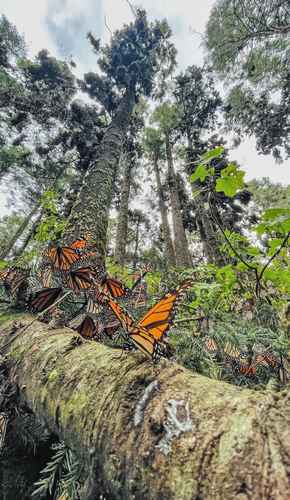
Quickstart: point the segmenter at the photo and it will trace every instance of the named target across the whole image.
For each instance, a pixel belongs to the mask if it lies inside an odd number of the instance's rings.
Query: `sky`
[[[0,14],[4,14],[12,22],[24,36],[31,56],[35,55],[42,47],[48,49],[52,55],[68,60],[73,59],[77,66],[78,77],[86,72],[95,70],[95,57],[86,38],[86,33],[90,31],[104,42],[108,41],[110,37],[110,31],[120,28],[123,24],[132,20],[132,12],[126,0],[0,0]],[[216,0],[138,0],[135,4],[145,8],[150,19],[166,17],[173,31],[173,39],[178,52],[178,70],[184,70],[188,65],[197,64],[202,64],[204,57],[202,38],[210,11]],[[246,179],[259,178],[268,176],[273,182],[290,183],[290,161],[278,165],[271,156],[258,155],[255,148],[255,140],[251,138],[243,141],[239,147],[231,151],[231,159],[237,161],[246,172]]]

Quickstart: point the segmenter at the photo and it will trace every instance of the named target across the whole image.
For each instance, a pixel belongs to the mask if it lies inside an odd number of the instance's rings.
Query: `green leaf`
[[[216,192],[224,192],[226,196],[233,197],[244,185],[244,181],[245,171],[239,170],[235,164],[229,164],[226,168],[221,171],[221,176],[216,182]]]
[[[206,164],[210,162],[212,160],[216,158],[220,158],[224,151],[224,148],[222,147],[218,147],[216,148],[207,152],[201,156],[201,162],[202,164]]]
[[[195,171],[191,176],[191,182],[195,182],[198,178],[201,182],[204,182],[205,178],[210,175],[207,169],[204,165],[200,164],[201,165],[198,165]]]
[[[266,210],[262,216],[262,219],[265,221],[271,221],[276,220],[281,218],[284,219],[290,217],[290,209],[284,208],[274,208]]]

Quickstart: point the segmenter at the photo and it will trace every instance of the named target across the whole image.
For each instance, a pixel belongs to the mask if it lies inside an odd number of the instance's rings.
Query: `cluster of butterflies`
[[[158,360],[162,355],[168,357],[171,351],[166,339],[166,335],[173,321],[178,306],[186,291],[192,284],[192,280],[187,280],[174,290],[164,295],[162,299],[151,308],[140,320],[136,321],[129,311],[145,305],[147,297],[145,284],[142,280],[148,269],[141,273],[131,288],[127,288],[121,281],[108,276],[103,267],[98,262],[98,257],[91,234],[88,234],[66,246],[52,242],[44,252],[42,261],[37,271],[33,276],[27,277],[27,273],[15,268],[0,272],[0,281],[11,295],[15,295],[27,280],[29,284],[30,295],[27,301],[27,306],[30,311],[43,314],[53,312],[55,316],[60,315],[65,317],[64,324],[77,331],[83,338],[100,341],[107,339],[113,340],[120,337],[118,330],[122,327],[123,348],[128,349],[137,348],[154,361]],[[75,309],[76,304],[81,304],[81,308],[71,315],[71,309]],[[66,307],[65,313],[59,308],[61,303]]]
[[[247,377],[255,377],[260,368],[264,368],[273,372],[277,375],[281,382],[285,384],[288,380],[289,374],[288,365],[287,361],[261,344],[254,344],[250,350],[247,348],[241,349],[231,342],[227,341],[223,346],[218,345],[216,340],[208,336],[204,338],[204,347],[209,354],[215,359],[221,362],[232,369],[233,372]]]

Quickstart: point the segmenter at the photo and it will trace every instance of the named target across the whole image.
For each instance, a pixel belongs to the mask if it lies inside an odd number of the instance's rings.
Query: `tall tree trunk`
[[[181,211],[181,206],[179,197],[178,190],[174,168],[172,154],[172,148],[170,143],[170,139],[168,134],[166,134],[166,152],[168,168],[168,180],[170,192],[170,196],[172,213],[174,236],[174,242],[176,258],[176,262],[177,266],[184,267],[189,267],[192,265],[191,258],[189,252],[188,244],[183,223]]]
[[[22,235],[34,216],[37,212],[38,211],[40,206],[40,202],[38,202],[33,208],[20,225],[14,234],[7,243],[0,253],[0,258],[1,260],[5,259],[13,248],[15,244],[21,235]]]
[[[168,220],[168,214],[167,209],[164,198],[159,168],[158,163],[158,159],[156,155],[153,162],[153,165],[156,179],[159,208],[161,216],[162,226],[162,230],[165,243],[165,254],[166,262],[168,263],[169,267],[176,266],[176,260],[173,243],[172,242],[169,223]]]
[[[205,257],[207,258],[208,262],[218,265],[222,265],[226,264],[226,261],[219,249],[221,243],[218,230],[214,223],[207,207],[208,203],[205,193],[198,193],[200,187],[197,183],[193,188],[194,201],[196,218],[196,222],[199,232]],[[188,153],[188,162],[193,163],[195,159],[193,152],[193,146],[191,136],[189,131],[187,131]]]
[[[136,228],[135,241],[133,257],[133,269],[136,269],[137,265],[138,258],[139,240],[139,234],[141,221],[139,216],[139,218],[137,220]]]
[[[100,148],[99,156],[95,163],[88,170],[85,176],[83,184],[72,210],[64,236],[64,242],[70,241],[81,236],[84,231],[90,231],[96,243],[97,249],[100,255],[100,259],[104,262],[105,258],[108,222],[109,212],[111,204],[115,176],[124,138],[135,102],[135,96],[132,91],[127,90],[111,123],[104,135]]]
[[[29,243],[36,233],[38,227],[40,223],[43,216],[43,212],[42,210],[36,219],[33,223],[22,243],[13,253],[14,258],[18,257],[22,255],[26,249]]]
[[[9,369],[7,376],[16,387],[21,398],[38,418],[75,453],[82,467],[82,483],[81,500],[94,500],[101,497],[113,500],[154,500],[158,499],[175,500],[288,500],[290,492],[290,398],[289,391],[252,390],[207,378],[166,360],[154,366],[140,354],[128,354],[122,357],[112,349],[94,342],[85,342],[80,346],[76,345],[75,332],[68,329],[51,330],[45,323],[35,322],[15,339],[8,351]],[[11,322],[1,326],[0,346],[11,340],[15,325]],[[15,482],[15,499],[27,498],[20,493],[22,484]],[[18,318],[24,326],[31,322],[30,316]]]
[[[64,208],[63,212],[63,216],[66,220],[70,217],[74,204],[76,201],[78,194],[80,191],[82,183],[82,174],[78,174],[73,180],[66,195],[67,201]]]
[[[132,165],[130,160],[129,155],[124,154],[123,158],[124,166],[123,177],[121,189],[121,198],[118,218],[116,240],[115,256],[115,260],[119,265],[124,265],[126,253],[126,249],[128,234],[128,216],[129,202],[131,183],[131,175]]]

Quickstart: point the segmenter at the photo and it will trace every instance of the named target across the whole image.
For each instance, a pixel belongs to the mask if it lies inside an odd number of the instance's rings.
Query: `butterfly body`
[[[73,289],[74,293],[79,293],[86,290],[92,289],[94,284],[94,274],[92,269],[90,266],[82,267],[75,270],[71,270],[63,277],[67,287]]]
[[[187,280],[174,290],[168,293],[156,304],[150,309],[140,321],[136,322],[129,313],[123,310],[119,304],[115,302],[112,298],[107,296],[107,301],[109,306],[119,320],[126,334],[128,341],[130,341],[147,356],[153,360],[158,360],[160,356],[165,356],[168,351],[164,345],[163,340],[172,323],[178,305],[185,292],[192,284],[192,280]]]

